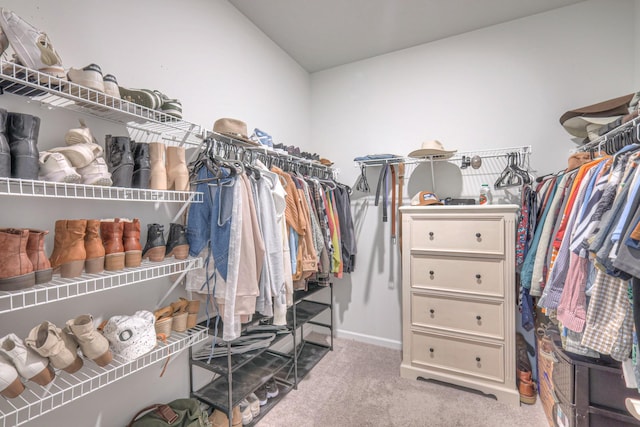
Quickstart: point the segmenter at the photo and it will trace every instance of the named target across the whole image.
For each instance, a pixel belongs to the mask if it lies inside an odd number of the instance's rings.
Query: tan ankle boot
[[[94,325],[92,316],[87,314],[79,316],[74,319],[68,320],[66,324],[68,332],[72,333],[78,342],[84,356],[92,360],[101,367],[110,363],[113,357],[109,347],[109,342],[101,333],[97,331]]]
[[[27,287],[34,286],[36,282],[33,266],[27,255],[26,249],[28,240],[29,231],[26,229],[21,229],[6,228],[0,230],[0,291],[23,289]]]
[[[150,185],[152,190],[167,190],[167,174],[165,162],[165,144],[158,142],[149,143],[149,149],[151,169],[151,180]]]
[[[84,243],[84,239],[86,231],[86,220],[58,220],[55,224],[54,249],[50,258],[50,262],[54,273],[58,273],[64,278],[70,278],[80,276],[83,270],[86,258],[86,253]]]
[[[48,358],[54,368],[64,370],[69,373],[73,373],[79,370],[83,366],[83,362],[77,353],[78,344],[74,340],[74,339],[51,322],[45,321],[31,330],[28,336],[25,340],[25,344],[42,356]]]
[[[178,191],[189,191],[189,174],[185,158],[185,147],[170,146],[166,148],[166,162],[167,184],[167,189]]]
[[[100,236],[100,220],[94,219],[87,220],[86,231],[84,242],[86,254],[85,269],[86,272],[91,274],[103,272],[104,270],[105,249]]]
[[[125,266],[125,253],[123,243],[123,222],[118,218],[115,219],[101,220],[100,227],[100,232],[102,241],[105,251],[105,269],[109,271],[122,270]]]
[[[33,266],[35,274],[35,280],[36,284],[48,283],[52,278],[53,270],[44,249],[45,237],[49,232],[40,230],[29,229],[26,251],[29,258]]]
[[[142,247],[140,241],[140,223],[139,219],[135,218],[132,220],[123,220],[123,243],[125,254],[125,267],[137,267],[141,265],[142,255]]]

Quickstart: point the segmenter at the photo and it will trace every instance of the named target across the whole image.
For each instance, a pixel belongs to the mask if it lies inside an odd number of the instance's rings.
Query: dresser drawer
[[[504,321],[504,308],[501,299],[493,302],[485,301],[471,301],[462,299],[413,293],[411,297],[411,321],[413,326],[437,328],[501,339],[504,337],[503,325]]]
[[[504,382],[504,347],[499,344],[491,344],[471,341],[458,338],[439,336],[435,334],[430,334],[418,332],[411,332],[411,363],[415,365],[421,365],[446,371],[451,371],[454,375],[465,374],[501,382]]]
[[[411,249],[426,250],[439,250],[486,253],[500,255],[504,254],[504,218],[488,218],[480,217],[476,219],[470,218],[459,218],[433,217],[425,218],[419,217],[412,219],[411,226],[410,245]]]
[[[494,296],[504,296],[504,265],[502,259],[445,257],[417,254],[410,254],[410,281],[412,288],[443,290]]]

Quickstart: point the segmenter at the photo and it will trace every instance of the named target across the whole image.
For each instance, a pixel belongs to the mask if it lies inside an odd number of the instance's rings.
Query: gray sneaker
[[[20,63],[26,67],[64,79],[65,73],[60,56],[57,53],[47,35],[22,19],[18,15],[6,8],[0,8],[0,26],[2,30],[16,54]]]
[[[267,398],[273,398],[277,396],[278,396],[279,392],[278,386],[275,380],[273,378],[267,382],[265,386],[267,395]]]

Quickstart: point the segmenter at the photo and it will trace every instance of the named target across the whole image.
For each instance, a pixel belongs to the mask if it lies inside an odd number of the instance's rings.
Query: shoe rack
[[[64,109],[124,125],[130,134],[141,133],[171,145],[200,144],[207,130],[159,111],[149,109],[10,62],[0,59],[0,91],[25,97],[26,101],[36,101],[47,107]],[[19,426],[39,417],[143,369],[162,361],[167,362],[169,358],[207,339],[208,329],[202,325],[183,332],[174,332],[164,341],[159,341],[152,351],[133,361],[126,360],[115,354],[112,362],[102,368],[94,363],[85,363],[82,369],[73,374],[62,371],[56,372],[55,380],[43,388],[31,382],[22,394],[12,399],[0,398],[0,426]],[[55,302],[167,277],[174,279],[174,287],[188,271],[202,267],[202,258],[189,258],[182,260],[169,258],[159,262],[143,261],[139,267],[93,274],[86,274],[70,279],[64,279],[57,275],[50,282],[17,291],[0,291],[0,314],[36,307]],[[190,203],[202,203],[202,193],[183,191],[168,191],[98,186],[6,178],[0,178],[0,198],[3,204],[10,203],[16,197],[44,198],[53,203],[69,199],[90,200],[101,203],[105,201],[124,202],[134,210],[136,204],[162,205],[168,203],[178,203],[178,212],[171,222],[176,222]],[[156,301],[146,301],[152,306]],[[74,215],[83,215],[81,210]]]
[[[259,349],[240,354],[230,354],[230,344],[227,344],[227,355],[206,360],[198,360],[193,357],[194,352],[204,352],[211,348],[215,332],[212,318],[210,335],[204,343],[190,348],[191,386],[191,396],[227,414],[231,426],[233,408],[243,399],[273,378],[277,383],[279,392],[276,397],[268,399],[268,403],[260,408],[260,413],[249,425],[254,425],[290,391],[297,388],[298,384],[327,353],[333,350],[333,283],[323,286],[310,283],[307,291],[295,291],[293,305],[287,310],[287,325],[289,333],[277,335],[268,348]],[[315,325],[328,332],[320,334],[324,339],[310,338],[305,332],[305,325]],[[200,387],[194,386],[195,378],[202,378],[202,369],[215,373],[213,380]],[[308,299],[322,291],[327,292],[322,302]],[[253,321],[243,325],[243,336],[247,327],[261,323],[259,318],[254,317]],[[329,320],[325,323],[323,314],[328,315]]]

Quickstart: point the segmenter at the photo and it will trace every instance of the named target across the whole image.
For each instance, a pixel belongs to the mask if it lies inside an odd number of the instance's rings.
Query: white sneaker
[[[260,402],[258,398],[255,393],[251,393],[247,398],[247,400],[249,403],[251,409],[252,415],[255,419],[260,413]]]
[[[113,97],[119,99],[121,98],[117,80],[116,81],[116,77],[110,74],[108,74],[103,76],[104,93]]]
[[[242,425],[246,425],[250,424],[253,420],[253,416],[250,405],[246,398],[240,401],[238,405],[242,416]]]
[[[55,375],[52,369],[49,368],[49,360],[36,353],[35,351],[25,346],[23,340],[12,333],[0,339],[0,350],[13,364],[20,375],[43,386],[51,382]]]
[[[39,180],[56,182],[77,183],[82,179],[81,175],[72,167],[68,160],[63,154],[59,153],[44,151],[39,152]]]
[[[92,144],[78,144],[62,147],[57,147],[49,149],[48,152],[60,153],[64,155],[69,161],[73,167],[79,168],[83,168],[90,164],[95,159],[102,154],[102,149],[99,145],[91,143]]]
[[[68,80],[79,85],[101,92],[105,92],[105,86],[104,88],[102,69],[96,64],[90,64],[80,69],[70,68],[67,74]]]
[[[61,78],[65,78],[65,74],[61,58],[55,50],[51,42],[46,34],[25,21],[13,12],[5,8],[0,8],[0,26],[21,63],[26,67]]]
[[[110,173],[106,164],[102,157],[96,157],[90,164],[85,167],[76,169],[82,178],[82,183],[87,185],[110,186],[113,184]]]
[[[70,146],[78,144],[82,144],[88,146],[94,153],[96,157],[102,157],[103,153],[103,148],[98,144],[89,127],[88,127],[83,119],[79,119],[80,124],[80,128],[69,129],[65,135],[65,141],[67,146]]]

